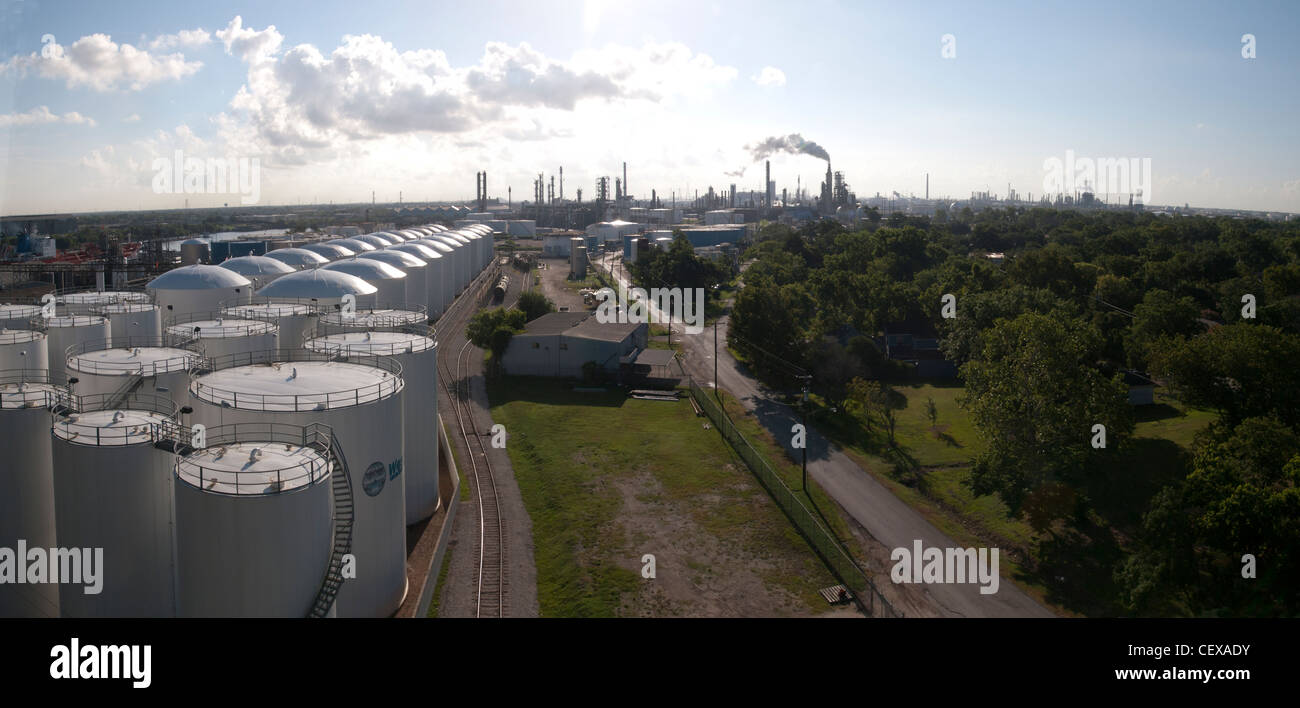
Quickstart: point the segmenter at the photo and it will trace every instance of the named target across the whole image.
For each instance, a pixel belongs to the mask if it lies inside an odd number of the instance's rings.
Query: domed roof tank
[[[207,312],[219,309],[222,302],[233,301],[247,302],[254,288],[253,283],[246,277],[232,270],[217,266],[197,264],[178,268],[164,273],[147,284],[146,288],[166,318],[198,312]]]

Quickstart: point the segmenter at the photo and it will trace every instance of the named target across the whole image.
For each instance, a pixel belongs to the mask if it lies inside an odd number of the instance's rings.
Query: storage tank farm
[[[351,249],[347,248],[336,243],[311,243],[309,244],[304,244],[301,248],[318,254],[330,261],[338,260],[355,256],[356,252]]]
[[[439,483],[437,396],[437,343],[427,327],[400,327],[378,328],[328,334],[309,340],[305,348],[318,352],[381,356],[394,359],[400,364],[405,387],[403,394],[404,455],[405,523],[409,525],[427,518],[437,511],[439,504]]]
[[[27,329],[31,327],[32,320],[41,314],[41,306],[32,304],[0,304],[0,329]]]
[[[4,473],[0,475],[0,547],[15,549],[25,564],[25,554],[18,551],[20,539],[30,548],[56,548],[56,541],[51,428],[53,408],[67,401],[68,393],[61,380],[50,378],[48,371],[33,369],[0,369],[0,448],[5,458]],[[0,618],[59,616],[59,585],[52,583],[9,583],[0,583]]]
[[[342,247],[348,249],[355,255],[369,251],[377,250],[375,246],[367,242],[351,238],[345,239],[336,239],[325,243]]]
[[[51,374],[60,377],[65,375],[67,351],[74,346],[90,341],[103,341],[111,338],[111,330],[109,320],[105,317],[97,315],[58,315],[48,318],[37,318],[33,323],[43,323],[48,340],[47,344],[49,355],[49,370]]]
[[[100,314],[99,310],[104,306],[117,303],[149,304],[151,299],[148,293],[143,291],[82,291],[61,293],[56,296],[56,301],[60,312],[66,314]]]
[[[428,329],[428,318],[426,308],[421,304],[382,303],[374,308],[358,308],[353,311],[334,311],[325,313],[319,318],[317,330],[308,339],[327,334],[375,329],[408,328],[419,328]]]
[[[95,306],[94,314],[102,316],[109,320],[111,336],[115,338],[161,337],[163,319],[161,310],[157,305],[147,302],[113,302]]]
[[[205,429],[205,444],[177,457],[174,468],[176,523],[178,617],[305,617],[310,613],[328,568],[334,539],[331,475],[348,473],[331,451],[332,432],[319,423],[302,426],[280,422],[272,424],[236,424]]]
[[[203,351],[199,341],[192,337],[170,335],[166,337],[132,337],[86,342],[71,347],[67,353],[67,376],[78,380],[69,387],[78,396],[112,394],[116,392],[147,394],[171,399],[179,409],[188,405],[188,386],[191,369],[202,363]]]
[[[62,617],[142,617],[175,616],[173,545],[174,501],[171,470],[175,453],[165,444],[176,431],[177,405],[169,398],[142,394],[120,395],[72,396],[73,409],[56,412],[52,429],[53,486],[58,547],[102,549],[101,582],[98,594],[86,594],[82,584],[59,584],[60,610]]]
[[[465,287],[470,280],[470,272],[469,253],[467,247],[467,242],[463,242],[444,232],[431,237],[451,249],[453,261],[453,296],[458,295]]]
[[[439,254],[441,261],[440,265],[442,281],[441,291],[442,313],[450,306],[455,296],[455,269],[453,248],[432,236],[426,236],[412,243],[421,244]]]
[[[406,273],[383,262],[371,259],[352,258],[336,261],[324,266],[320,270],[346,273],[357,277],[377,288],[376,301],[383,303],[406,303],[412,300],[408,292]]]
[[[231,270],[211,265],[192,265],[174,269],[159,276],[148,283],[146,289],[161,310],[165,327],[168,319],[194,313],[212,312],[219,310],[223,303],[238,302],[247,302],[254,290],[252,282],[242,275]]]
[[[352,239],[364,242],[374,247],[375,250],[381,250],[391,245],[402,242],[405,240],[395,235],[375,232],[356,236]]]
[[[277,348],[286,349],[301,348],[310,333],[315,330],[320,309],[316,302],[309,300],[275,302],[261,295],[255,295],[251,303],[222,307],[221,314],[224,318],[260,320],[273,323],[277,328]]]
[[[303,271],[282,277],[259,290],[256,295],[270,302],[313,302],[321,314],[341,309],[349,296],[356,308],[373,308],[376,302],[377,288],[357,276],[335,270],[318,268]]]
[[[282,350],[260,353],[251,364],[246,356],[210,358],[208,370],[192,377],[190,385],[194,422],[209,429],[232,424],[325,424],[333,430],[348,467],[355,513],[351,544],[358,574],[344,581],[334,602],[338,617],[388,617],[399,608],[406,591],[405,496],[402,411],[404,388],[401,365],[394,358],[350,355],[344,359],[334,353]]]
[[[165,333],[168,338],[193,338],[198,340],[207,358],[278,349],[278,327],[274,322],[260,319],[226,317],[220,309],[214,312],[202,313],[192,313],[169,319],[166,324]]]
[[[447,285],[444,267],[449,261],[431,245],[417,240],[391,246],[388,250],[411,254],[425,262],[426,290],[428,312],[431,318],[439,318],[445,310],[447,303],[445,299]]]
[[[395,250],[389,250],[386,246],[384,249],[359,255],[357,259],[368,259],[385,263],[405,273],[406,298],[403,303],[418,304],[428,313],[430,300],[429,295],[430,275],[427,262],[412,254]]]
[[[23,370],[49,372],[49,348],[47,335],[39,329],[20,329],[16,330],[0,329],[0,371]]]
[[[277,260],[297,270],[304,270],[317,267],[329,262],[329,259],[313,251],[297,247],[290,247],[286,248],[276,249],[267,252],[265,257]]]
[[[278,260],[263,256],[255,256],[251,255],[231,258],[221,262],[219,266],[243,275],[252,283],[254,290],[272,282],[278,277],[295,272],[296,269]]]

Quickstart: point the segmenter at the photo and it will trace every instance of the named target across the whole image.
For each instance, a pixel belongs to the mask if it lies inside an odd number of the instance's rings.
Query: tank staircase
[[[106,408],[117,408],[133,393],[137,391],[144,379],[142,372],[138,371],[129,375],[126,379],[110,396],[107,402]]]
[[[319,430],[317,439],[309,445],[323,455],[327,455],[331,462],[331,479],[334,509],[333,514],[334,531],[332,552],[321,586],[309,613],[308,618],[323,618],[327,616],[343,583],[342,570],[345,556],[351,553],[354,514],[352,487],[345,457],[336,439],[326,426],[318,426],[325,429],[322,434]]]

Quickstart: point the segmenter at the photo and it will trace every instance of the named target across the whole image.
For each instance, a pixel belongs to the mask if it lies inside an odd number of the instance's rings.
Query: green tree
[[[1145,369],[1151,344],[1162,336],[1191,336],[1203,331],[1203,327],[1197,320],[1200,308],[1188,297],[1177,298],[1167,291],[1157,289],[1149,291],[1134,310],[1134,317],[1124,341],[1129,365],[1141,370]]]
[[[781,288],[765,284],[751,284],[740,290],[735,299],[728,329],[728,344],[746,358],[759,378],[776,386],[788,388],[794,385],[799,370],[793,367],[803,367],[803,331],[796,319],[793,307]]]
[[[472,316],[466,326],[466,336],[473,345],[492,352],[494,362],[498,365],[512,335],[523,331],[526,321],[524,312],[517,309],[493,308],[479,311]]]
[[[925,411],[927,416],[931,423],[932,429],[937,427],[938,412],[936,404],[932,397],[927,397]]]
[[[554,303],[541,292],[530,288],[521,294],[516,304],[517,308],[525,313],[525,321],[531,321],[546,314],[556,311]]]

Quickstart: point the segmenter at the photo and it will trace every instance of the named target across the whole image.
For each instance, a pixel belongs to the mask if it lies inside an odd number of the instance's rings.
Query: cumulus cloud
[[[199,61],[186,61],[182,53],[158,54],[126,44],[115,43],[107,34],[94,34],[82,37],[67,47],[54,43],[45,45],[40,53],[34,52],[26,56],[16,55],[0,65],[0,74],[27,75],[30,71],[44,78],[65,81],[67,88],[85,86],[97,91],[109,91],[124,87],[136,92],[151,84],[167,80],[177,80],[195,73],[203,66]]]
[[[784,72],[777,68],[769,66],[765,66],[758,75],[751,76],[751,78],[757,85],[765,87],[777,87],[784,86],[786,82],[786,78]]]
[[[193,30],[182,30],[175,34],[164,34],[157,37],[149,43],[149,48],[153,50],[165,50],[179,47],[190,48],[196,48],[208,44],[212,39],[212,34],[201,28],[197,28]]]
[[[69,112],[61,115],[51,112],[47,106],[41,105],[23,113],[0,114],[0,127],[8,127],[57,123],[72,124],[83,124],[93,128],[96,124],[94,120],[77,112]]]
[[[623,90],[611,76],[593,71],[576,71],[560,63],[548,59],[525,43],[513,48],[503,43],[491,42],[487,46],[484,56],[479,65],[468,70],[466,77],[468,87],[478,99],[491,103],[533,106],[572,110],[579,100],[587,98],[612,98],[622,94]]]
[[[277,53],[283,41],[283,36],[273,24],[259,31],[243,27],[242,16],[235,16],[225,29],[216,31],[216,37],[223,42],[226,52],[251,63],[263,61]]]
[[[137,113],[133,113],[133,114],[126,116],[123,120],[124,123],[135,123],[141,121],[141,116]]]

